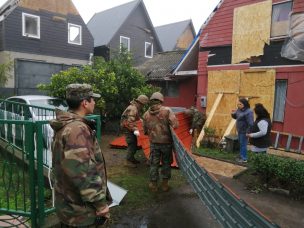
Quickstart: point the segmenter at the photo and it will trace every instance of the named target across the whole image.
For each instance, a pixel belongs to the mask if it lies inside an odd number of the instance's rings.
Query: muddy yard
[[[154,194],[149,192],[148,185],[148,172],[149,168],[141,150],[137,154],[138,158],[141,162],[140,166],[134,170],[123,166],[126,150],[122,149],[113,149],[109,147],[109,142],[116,137],[112,135],[102,135],[102,149],[107,163],[109,179],[114,182],[125,188],[129,191],[127,195],[120,206],[112,209],[112,218],[109,227],[192,227],[220,227],[186,181],[181,172],[177,169],[173,169],[172,179],[171,183],[172,189],[167,193],[159,192]],[[267,192],[255,192],[246,188],[246,177],[237,179],[231,178],[236,172],[244,169],[241,167],[232,167],[231,164],[219,164],[217,160],[213,166],[212,161],[208,160],[208,162],[202,160],[200,163],[208,165],[212,171],[212,167],[217,167],[215,174],[216,178],[234,191],[238,195],[247,202],[259,210],[271,220],[282,227],[304,227],[304,221],[303,214],[304,208],[304,202],[293,200],[283,195]]]

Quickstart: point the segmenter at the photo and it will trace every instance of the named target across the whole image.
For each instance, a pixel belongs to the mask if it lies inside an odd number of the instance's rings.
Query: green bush
[[[65,89],[68,84],[75,83],[86,83],[92,85],[94,92],[101,94],[101,98],[97,102],[96,107],[99,109],[101,113],[111,119],[119,118],[123,111],[132,99],[136,98],[140,94],[145,94],[149,97],[153,92],[161,90],[157,87],[153,87],[147,83],[145,78],[139,71],[132,67],[130,55],[127,53],[122,52],[111,60],[107,62],[100,58],[94,58],[94,65],[88,65],[80,67],[73,67],[53,75],[49,84],[42,84],[38,85],[38,88],[45,91],[52,96],[63,98],[65,97]]]
[[[260,154],[252,156],[251,163],[252,167],[262,178],[267,184],[275,184],[286,189],[290,191],[293,196],[299,197],[303,197],[304,189],[304,161],[301,161],[290,158],[285,158],[267,154],[259,155]]]

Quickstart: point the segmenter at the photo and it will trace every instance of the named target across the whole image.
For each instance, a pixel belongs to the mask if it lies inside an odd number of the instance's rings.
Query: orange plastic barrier
[[[175,114],[179,122],[179,126],[175,131],[175,132],[181,141],[183,145],[187,150],[189,153],[191,150],[192,137],[189,133],[190,125],[189,119],[184,113],[180,112]],[[150,153],[150,145],[148,136],[144,135],[142,122],[138,120],[138,127],[140,132],[140,136],[138,138],[138,146],[141,146],[145,155],[147,159],[149,159]],[[117,138],[110,143],[111,147],[120,148],[126,148],[127,144],[124,136],[120,136],[122,137]],[[176,167],[178,167],[175,156],[174,152],[173,155],[173,162],[171,166]]]

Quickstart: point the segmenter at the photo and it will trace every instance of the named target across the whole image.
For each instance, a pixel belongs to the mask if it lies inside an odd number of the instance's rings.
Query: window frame
[[[68,43],[70,44],[77,45],[81,46],[82,44],[82,26],[80,25],[75,24],[71,23],[68,23]],[[78,43],[79,42],[74,42],[70,40],[70,28],[71,26],[76,27],[80,28],[79,29],[80,38],[80,42]]]
[[[286,79],[277,79],[275,82],[275,91],[274,102],[273,117],[273,121],[282,123],[284,122],[286,106],[287,93],[288,87],[288,80]],[[282,101],[280,95],[278,91],[278,83],[281,82],[285,82],[284,101]],[[281,114],[281,115],[279,114],[280,112]],[[280,100],[281,102],[278,101]],[[281,109],[283,110],[280,110]]]
[[[271,19],[271,27],[270,40],[274,40],[283,39],[287,37],[288,35],[288,27],[287,25],[287,30],[285,35],[280,35],[274,36],[272,35],[273,25],[273,19],[272,21],[273,14],[273,10],[274,6],[276,6],[282,4],[291,2],[291,11],[289,12],[292,12],[293,6],[294,1],[292,0],[286,0],[284,1],[283,1],[275,3],[272,4]],[[290,23],[288,19],[288,24]]]
[[[130,52],[130,38],[125,36],[120,36],[120,44],[119,42],[120,46],[120,52],[122,48],[122,39],[126,39],[128,42],[128,44],[127,51]]]
[[[40,39],[40,16],[35,15],[27,13],[22,12],[22,34],[23,36],[33,38]],[[37,35],[30,34],[26,32],[26,17],[29,17],[37,19]]]
[[[145,42],[145,58],[153,58],[153,43],[149,42]],[[151,55],[149,55],[151,56],[147,55],[147,44],[150,44],[151,46]]]

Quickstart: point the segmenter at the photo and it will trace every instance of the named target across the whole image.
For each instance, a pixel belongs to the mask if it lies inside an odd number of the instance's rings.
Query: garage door
[[[16,91],[18,95],[24,95],[41,94],[43,93],[36,88],[38,84],[43,83],[49,83],[52,75],[61,71],[67,69],[72,66],[61,64],[55,64],[49,63],[39,62],[24,60],[16,60],[15,74],[16,84]]]

